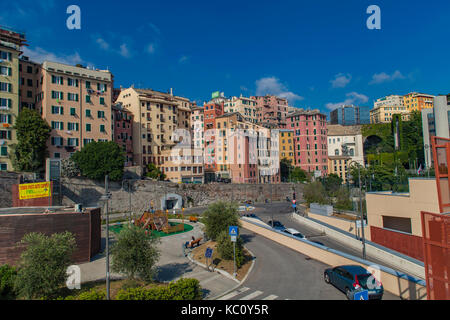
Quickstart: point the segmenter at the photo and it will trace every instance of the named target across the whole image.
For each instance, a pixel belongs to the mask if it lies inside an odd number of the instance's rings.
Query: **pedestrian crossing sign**
[[[368,293],[368,292],[369,291],[366,290],[362,291],[354,293],[354,300],[369,300]]]
[[[238,234],[238,227],[236,226],[230,226],[229,229],[229,235],[232,236],[237,236]]]

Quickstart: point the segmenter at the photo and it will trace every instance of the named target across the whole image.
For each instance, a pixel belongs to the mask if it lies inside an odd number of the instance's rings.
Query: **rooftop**
[[[328,132],[328,136],[337,136],[352,135],[356,135],[361,134],[361,125],[349,126],[345,126],[337,124],[335,125],[327,125]]]

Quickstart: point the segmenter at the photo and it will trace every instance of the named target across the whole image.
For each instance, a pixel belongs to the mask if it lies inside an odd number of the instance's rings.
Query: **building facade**
[[[258,123],[257,110],[257,104],[256,100],[249,98],[243,97],[242,95],[239,97],[233,97],[224,102],[224,113],[229,113],[238,112],[244,117],[245,121],[253,123]]]
[[[450,139],[450,94],[448,95],[440,95],[435,97],[433,103],[433,109],[422,109],[421,113],[422,117],[423,134],[423,138],[425,157],[425,167],[429,168],[433,166],[433,160],[431,142],[431,138],[434,136]]]
[[[121,147],[124,152],[126,156],[125,163],[125,167],[133,166],[133,143],[132,139],[133,131],[133,114],[129,111],[123,108],[121,103],[117,103],[112,105],[113,129],[113,140]]]
[[[404,105],[409,112],[416,111],[421,111],[424,109],[432,109],[433,107],[433,100],[435,96],[427,94],[413,92],[408,94],[403,97],[404,103]]]
[[[351,126],[331,125],[327,125],[328,133],[328,157],[335,156],[340,156],[349,157],[351,161],[353,161],[359,164],[364,166],[364,162],[363,141],[361,130],[361,126]]]
[[[340,125],[348,126],[366,124],[370,124],[370,108],[368,107],[349,105],[343,105],[330,112],[330,124],[335,125],[339,124]]]
[[[13,126],[20,110],[20,99],[19,94],[20,90],[19,73],[19,57],[21,53],[21,47],[26,45],[25,34],[4,28],[0,28],[0,171],[14,171],[9,157],[12,145],[17,143],[17,136]]]
[[[322,175],[327,175],[328,166],[327,157],[328,159],[327,137],[327,126],[326,115],[322,114],[319,110],[306,110],[300,109],[297,111],[287,116],[287,129],[294,130],[294,143],[295,149],[294,153],[295,159],[295,166],[300,168],[308,172],[320,171]]]
[[[286,128],[286,116],[288,112],[288,103],[287,99],[282,98],[272,95],[267,95],[265,96],[252,96],[251,99],[257,101],[256,111],[259,124],[272,124],[279,128]]]
[[[216,141],[216,119],[224,114],[224,102],[217,103],[211,101],[203,106],[204,122],[204,137],[205,145],[204,150],[205,172],[205,178],[207,182],[215,181],[216,177],[216,173],[220,167],[217,166]]]
[[[189,146],[176,146],[170,149],[167,149],[162,152],[162,163],[160,167],[162,173],[166,176],[166,180],[177,183],[192,183],[199,184],[204,183],[204,175],[202,157],[194,155],[193,149]]]
[[[112,141],[112,117],[111,113],[112,107],[111,99],[113,84],[113,75],[108,71],[94,70],[86,68],[45,61],[40,70],[40,77],[37,97],[36,108],[41,111],[43,119],[52,127],[51,136],[47,144],[50,157],[57,159],[68,158],[72,154],[93,141]]]
[[[343,184],[347,183],[348,178],[348,174],[351,163],[351,158],[348,156],[339,156],[329,155],[328,158],[328,174],[335,174],[340,177],[343,181]]]
[[[20,86],[20,92],[19,96],[20,104],[20,110],[26,108],[34,110],[36,109],[36,101],[39,87],[41,72],[41,65],[30,60],[25,56],[21,56],[19,60]]]
[[[374,104],[374,108],[370,112],[370,124],[385,123],[391,123],[393,114],[402,114],[402,121],[408,121],[409,119],[410,112],[405,105],[403,96],[395,95],[392,95],[377,99]]]
[[[285,159],[286,159],[293,165],[295,164],[294,147],[294,132],[293,130],[285,129],[280,129],[279,132],[279,154],[280,160]]]

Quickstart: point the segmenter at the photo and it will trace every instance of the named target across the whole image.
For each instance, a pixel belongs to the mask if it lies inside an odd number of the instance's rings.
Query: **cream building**
[[[177,183],[204,183],[204,168],[201,156],[195,155],[194,150],[188,146],[175,147],[162,151],[162,163],[160,167],[161,172],[165,174],[167,180]]]
[[[17,139],[16,132],[12,128],[15,122],[17,116],[20,110],[19,105],[19,93],[20,89],[19,80],[19,56],[21,53],[21,46],[25,45],[25,35],[15,31],[3,28],[0,28],[0,171],[13,171],[12,165],[9,157],[11,150],[11,145],[17,143]]]
[[[92,141],[112,141],[112,123],[111,106],[113,82],[113,76],[109,71],[97,70],[46,61],[41,66],[36,108],[41,112],[42,116],[52,128],[51,136],[47,144],[50,158],[66,158]]]
[[[179,138],[175,139],[172,137],[175,130],[179,129],[183,129],[185,134],[190,134],[190,120],[192,103],[189,99],[173,95],[172,91],[165,93],[149,89],[138,89],[131,87],[120,92],[117,102],[121,102],[124,108],[132,112],[134,116],[135,125],[133,125],[133,158],[135,162],[134,164],[145,168],[149,162],[159,166],[163,164],[163,157],[162,152],[171,148],[179,142]]]
[[[230,113],[239,112],[243,116],[245,121],[256,124],[258,122],[257,111],[257,103],[255,99],[244,97],[242,95],[239,97],[232,97],[231,99],[227,99],[224,103],[224,113]]]
[[[409,116],[410,112],[405,105],[403,96],[397,95],[392,95],[377,99],[374,104],[374,108],[370,112],[370,124],[385,123],[390,123],[394,114],[402,114],[402,120],[405,121],[409,120]]]

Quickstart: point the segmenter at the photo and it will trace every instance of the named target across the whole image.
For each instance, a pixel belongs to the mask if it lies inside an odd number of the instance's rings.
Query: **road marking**
[[[245,292],[250,289],[247,287],[243,287],[230,293],[218,299],[219,300],[229,300],[241,293]]]
[[[256,291],[238,300],[250,300],[264,293],[261,291]]]
[[[210,278],[206,279],[202,281],[200,281],[200,284],[204,285],[205,284],[215,280],[223,276],[220,274],[218,274]]]
[[[276,295],[270,295],[265,298],[261,300],[274,300],[279,297]]]

